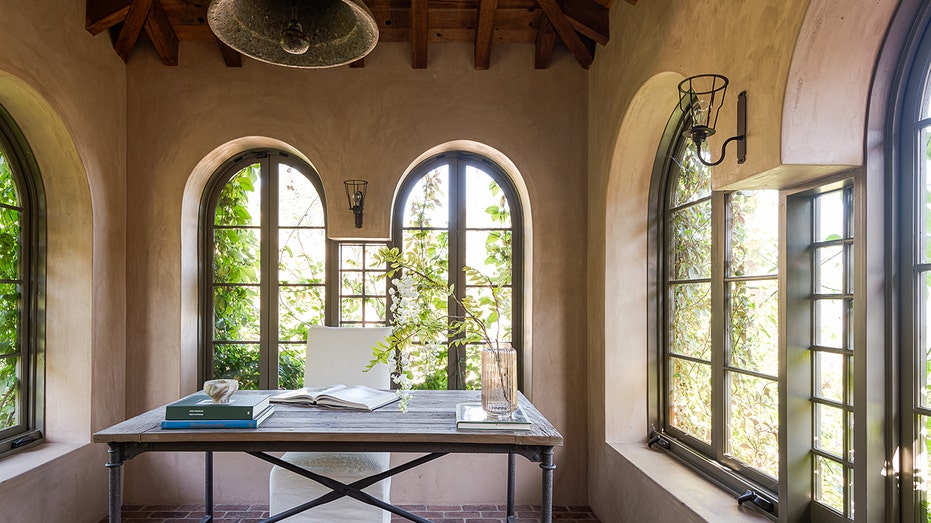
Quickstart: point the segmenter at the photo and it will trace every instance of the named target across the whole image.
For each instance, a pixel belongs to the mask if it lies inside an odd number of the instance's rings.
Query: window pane
[[[362,245],[342,244],[340,246],[340,251],[341,269],[344,270],[352,269],[359,270],[363,269],[363,258],[364,248]]]
[[[844,282],[845,276],[844,259],[843,254],[845,249],[840,245],[834,245],[814,249],[815,277],[815,293],[822,294],[840,294],[844,292]]]
[[[689,141],[680,145],[678,152],[677,167],[673,196],[672,207],[676,207],[711,196],[711,169],[705,166],[698,161],[693,143]],[[702,148],[707,149],[707,144]]]
[[[259,381],[259,344],[215,344],[214,349],[213,378],[218,379],[237,379],[240,383],[240,389],[257,389]]]
[[[447,228],[449,223],[448,196],[449,167],[444,165],[428,173],[417,182],[410,192],[405,206],[403,227],[432,227]]]
[[[303,387],[305,370],[306,354],[306,343],[298,343],[296,344],[283,344],[279,345],[279,374],[278,389],[293,390]]]
[[[22,317],[22,286],[17,284],[0,284],[0,354],[12,354],[21,352],[21,338],[20,334]]]
[[[488,277],[498,284],[509,284],[511,275],[512,255],[511,247],[512,237],[511,230],[479,231],[471,230],[466,232],[466,265],[477,270],[483,275]]]
[[[730,405],[728,412],[729,418],[726,423],[728,432],[727,453],[742,462],[774,478],[778,478],[778,434],[779,430],[778,413],[778,385],[777,381],[736,373],[728,373]]]
[[[471,165],[466,168],[466,228],[511,228],[509,205],[504,193],[496,182],[486,173]]]
[[[321,283],[325,282],[326,256],[326,246],[325,231],[321,229],[294,229],[282,228],[279,232],[279,247],[280,251],[279,270],[279,281],[283,283]]]
[[[728,231],[729,237],[729,274],[733,276],[768,275],[776,275],[778,268],[778,248],[779,202],[778,191],[753,191],[751,192],[736,192],[729,195]]]
[[[345,323],[350,322],[354,323],[363,321],[363,298],[344,298],[340,300],[340,306],[341,322]]]
[[[920,243],[919,250],[920,261],[926,263],[931,259],[931,242],[928,237],[931,233],[931,174],[931,142],[931,132],[926,128],[921,130],[920,142],[924,153],[918,162],[919,174],[918,190],[919,190],[917,206],[917,225],[920,231],[918,239]]]
[[[20,358],[16,357],[9,357],[7,358],[0,358],[0,430],[15,426],[21,423],[20,395],[20,391],[17,385],[20,381],[18,374],[20,366]]]
[[[814,319],[814,326],[815,344],[822,347],[843,348],[843,337],[844,325],[843,321],[844,313],[844,300],[838,299],[822,299],[815,300]]]
[[[710,361],[711,355],[711,283],[671,284],[672,305],[670,313],[669,334],[669,349],[671,353],[679,354]]]
[[[840,403],[844,403],[844,356],[840,354],[815,350],[814,355],[815,396],[819,398],[826,399]]]
[[[237,341],[253,341],[259,339],[259,322],[260,314],[259,291],[258,287],[250,286],[219,286],[214,288],[214,340]]]
[[[671,214],[671,223],[673,267],[673,279],[679,280],[703,278],[709,278],[711,273],[711,202],[709,200],[684,208]]]
[[[412,389],[443,390],[448,388],[447,364],[448,354],[446,345],[428,344],[430,345],[415,345],[410,352],[410,371],[412,375],[413,384]]]
[[[729,360],[731,365],[735,367],[767,374],[774,377],[778,375],[778,282],[774,280],[733,281],[728,284],[728,299],[730,351]]]
[[[404,251],[412,253],[422,259],[432,261],[429,265],[435,268],[437,277],[442,277],[443,279],[437,281],[446,281],[446,271],[448,267],[448,242],[449,234],[446,230],[438,231],[404,230],[403,236]]]
[[[844,455],[845,421],[845,411],[841,409],[817,403],[815,405],[815,425],[813,434],[814,442],[814,448],[830,453],[841,459]]]
[[[315,187],[309,179],[296,168],[283,164],[279,164],[278,198],[279,202],[279,226],[324,227],[325,223],[323,205]]]
[[[920,311],[919,342],[919,349],[916,354],[916,369],[920,380],[918,392],[920,406],[931,406],[931,338],[929,330],[931,326],[931,273],[925,271],[918,280],[921,284],[919,289],[920,301],[919,305]]]
[[[20,279],[20,265],[19,261],[22,244],[21,226],[20,225],[21,214],[19,211],[3,207],[0,211],[0,278],[7,279]]]
[[[490,339],[507,342],[511,342],[511,289],[507,287],[500,288],[493,293],[491,288],[485,287],[468,287],[466,291],[468,299],[464,303],[474,314],[484,322]]]
[[[343,272],[341,276],[341,293],[344,295],[362,295],[363,291],[363,281],[364,277],[362,272]]]
[[[215,226],[259,226],[261,217],[261,196],[259,175],[261,171],[260,164],[256,163],[241,170],[229,180],[222,190],[217,203],[215,221]]]
[[[325,289],[321,286],[288,286],[279,288],[279,339],[295,341],[306,340],[307,330],[308,325],[324,325],[325,305]]]
[[[367,324],[376,324],[383,325],[386,320],[386,301],[384,297],[379,298],[366,298],[365,300],[363,314],[363,321]]]
[[[844,507],[844,481],[843,468],[841,464],[833,460],[828,459],[821,456],[815,455],[813,464],[814,474],[814,499],[840,513],[843,513]]]
[[[846,237],[845,232],[845,211],[843,195],[843,191],[839,190],[835,190],[824,194],[819,195],[814,198],[815,224],[815,233],[814,242],[820,242],[838,240]]]
[[[0,203],[11,206],[20,207],[20,201],[13,173],[10,164],[7,159],[7,154],[0,148]]]
[[[672,380],[668,398],[669,424],[706,443],[711,443],[711,369],[710,365],[693,362],[671,356]]]
[[[259,283],[260,277],[260,266],[259,243],[260,231],[257,229],[245,228],[214,229],[214,283]]]

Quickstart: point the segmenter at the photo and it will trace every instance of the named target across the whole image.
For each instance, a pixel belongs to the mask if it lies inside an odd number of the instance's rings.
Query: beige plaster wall
[[[45,444],[0,461],[0,521],[98,521],[106,512],[106,448],[90,443],[92,432],[124,417],[125,358],[124,277],[125,224],[125,70],[107,40],[94,38],[83,30],[84,2],[79,0],[23,2],[0,0],[0,102],[19,124],[37,160],[44,185],[47,207],[48,260],[47,265],[46,395]]]
[[[364,69],[292,70],[245,60],[243,69],[226,69],[214,44],[182,44],[180,67],[163,67],[151,51],[137,50],[128,64],[128,144],[127,340],[128,380],[132,388],[127,414],[135,414],[195,390],[196,266],[196,209],[206,176],[233,150],[256,144],[275,144],[303,155],[319,172],[325,188],[330,236],[359,236],[346,205],[342,180],[361,177],[370,181],[361,236],[387,238],[392,200],[400,178],[423,152],[458,139],[485,145],[505,155],[518,169],[532,216],[533,244],[532,400],[564,434],[567,444],[557,452],[556,503],[585,503],[587,497],[585,388],[585,281],[587,74],[564,52],[558,53],[551,70],[534,71],[531,45],[494,48],[490,71],[474,71],[471,45],[431,45],[428,70],[411,70],[409,45],[381,44],[366,59]],[[395,479],[391,497],[398,502],[503,501],[504,487],[484,479],[485,468],[501,469],[504,460],[466,460],[450,457]],[[127,464],[126,497],[127,502],[194,501],[201,499],[201,471],[196,458],[181,456],[144,456]],[[255,460],[220,456],[223,481],[217,487],[221,501],[266,500],[267,467]],[[539,467],[522,463],[519,499],[527,503],[539,501]]]
[[[727,106],[721,111],[717,140],[711,142],[715,160],[720,155],[720,141],[734,134],[736,93],[748,91],[748,155],[746,163],[737,166],[732,145],[728,159],[713,171],[715,188],[783,187],[862,163],[866,108],[872,70],[883,35],[896,2],[832,2],[824,0],[690,2],[685,0],[650,0],[631,5],[619,1],[611,8],[612,41],[598,57],[591,71],[589,95],[588,336],[589,402],[589,502],[602,521],[725,521],[756,519],[752,514],[737,510],[733,498],[657,452],[646,450],[645,439],[648,429],[648,368],[656,362],[649,350],[648,308],[654,292],[649,285],[652,253],[648,251],[650,179],[661,135],[677,100],[676,85],[684,77],[713,71],[731,78]]]

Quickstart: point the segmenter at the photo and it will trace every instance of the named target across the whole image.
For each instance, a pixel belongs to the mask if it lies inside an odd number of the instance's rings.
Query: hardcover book
[[[190,420],[194,419],[215,420],[251,420],[264,411],[269,404],[270,395],[238,391],[231,398],[229,403],[217,404],[209,396],[202,392],[195,393],[170,404],[166,405],[165,420]]]
[[[361,385],[333,385],[328,387],[316,388],[304,388],[286,392],[272,397],[270,402],[306,405],[313,405],[371,411],[400,399],[396,392],[376,389]]]
[[[531,429],[532,423],[526,417],[519,407],[513,414],[511,418],[502,420],[494,419],[488,419],[487,414],[482,407],[481,403],[471,403],[459,403],[456,407],[456,425],[457,429],[471,430],[516,430],[518,431]]]
[[[257,428],[273,414],[275,410],[274,406],[268,406],[253,419],[232,419],[228,420],[210,419],[163,420],[161,423],[161,429],[165,430],[170,429],[214,429],[235,428],[239,429],[252,428]]]

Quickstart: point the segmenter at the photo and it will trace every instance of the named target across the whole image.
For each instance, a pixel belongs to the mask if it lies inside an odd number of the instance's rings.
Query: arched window
[[[418,166],[402,184],[393,214],[394,218],[392,236],[394,245],[407,253],[415,253],[434,267],[434,274],[446,279],[460,300],[467,295],[479,301],[491,298],[491,286],[499,287],[504,291],[499,295],[498,306],[488,325],[500,342],[511,342],[518,352],[518,376],[522,375],[521,364],[522,340],[522,213],[513,183],[501,168],[483,157],[462,152],[449,152],[428,160]],[[477,346],[425,347],[410,356],[415,388],[446,389],[478,388],[480,382],[480,354]],[[433,301],[437,310],[457,318],[463,315],[454,301],[438,294]],[[464,267],[475,269],[487,278],[482,285],[465,277]]]
[[[202,316],[201,376],[205,378],[237,378],[243,388],[288,389],[299,388],[303,382],[307,325],[327,324],[327,242],[323,190],[316,172],[306,163],[283,152],[252,151],[228,162],[217,171],[208,185],[202,206],[201,277]]]
[[[700,163],[694,143],[680,132],[686,122],[679,111],[671,118],[654,172],[653,202],[657,224],[653,239],[657,260],[657,304],[655,321],[658,361],[654,443],[661,442],[663,447],[736,492],[753,491],[767,499],[775,513],[780,475],[779,435],[779,300],[778,296],[779,196],[778,191],[712,191],[712,169]]]
[[[44,362],[45,230],[44,193],[37,165],[23,135],[8,113],[0,106],[0,456],[42,439]]]
[[[926,3],[916,23],[914,37],[906,54],[912,64],[906,64],[899,109],[898,150],[900,186],[897,196],[899,261],[898,272],[900,283],[902,379],[901,447],[903,488],[902,505],[903,521],[928,521],[931,516],[928,484],[931,479],[931,387],[931,94],[931,15]]]

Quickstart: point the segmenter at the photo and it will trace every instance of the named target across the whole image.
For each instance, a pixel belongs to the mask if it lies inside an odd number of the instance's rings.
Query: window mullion
[[[465,297],[466,283],[465,275],[462,269],[465,265],[466,251],[466,236],[465,232],[466,216],[466,178],[465,171],[467,163],[463,158],[457,157],[450,160],[450,186],[449,252],[448,278],[450,284],[454,286],[456,296],[460,301]],[[449,349],[448,374],[448,389],[465,389],[466,345],[455,346],[451,344]],[[450,314],[455,317],[463,317],[465,312],[452,297],[448,304]],[[457,337],[464,337],[464,332]]]
[[[727,382],[728,378],[725,371],[728,349],[726,324],[727,320],[725,270],[728,239],[725,193],[714,192],[711,199],[712,207],[711,264],[711,335],[712,349],[711,353],[712,375],[712,431],[711,442],[715,460],[724,459],[725,450],[727,414],[729,402]]]
[[[260,321],[260,352],[259,389],[277,389],[278,376],[277,367],[277,339],[278,325],[277,310],[278,302],[277,253],[278,236],[277,231],[278,212],[277,197],[277,162],[272,162],[270,156],[266,155],[260,158],[261,168],[261,260],[260,264],[261,280],[260,304],[262,321]]]

